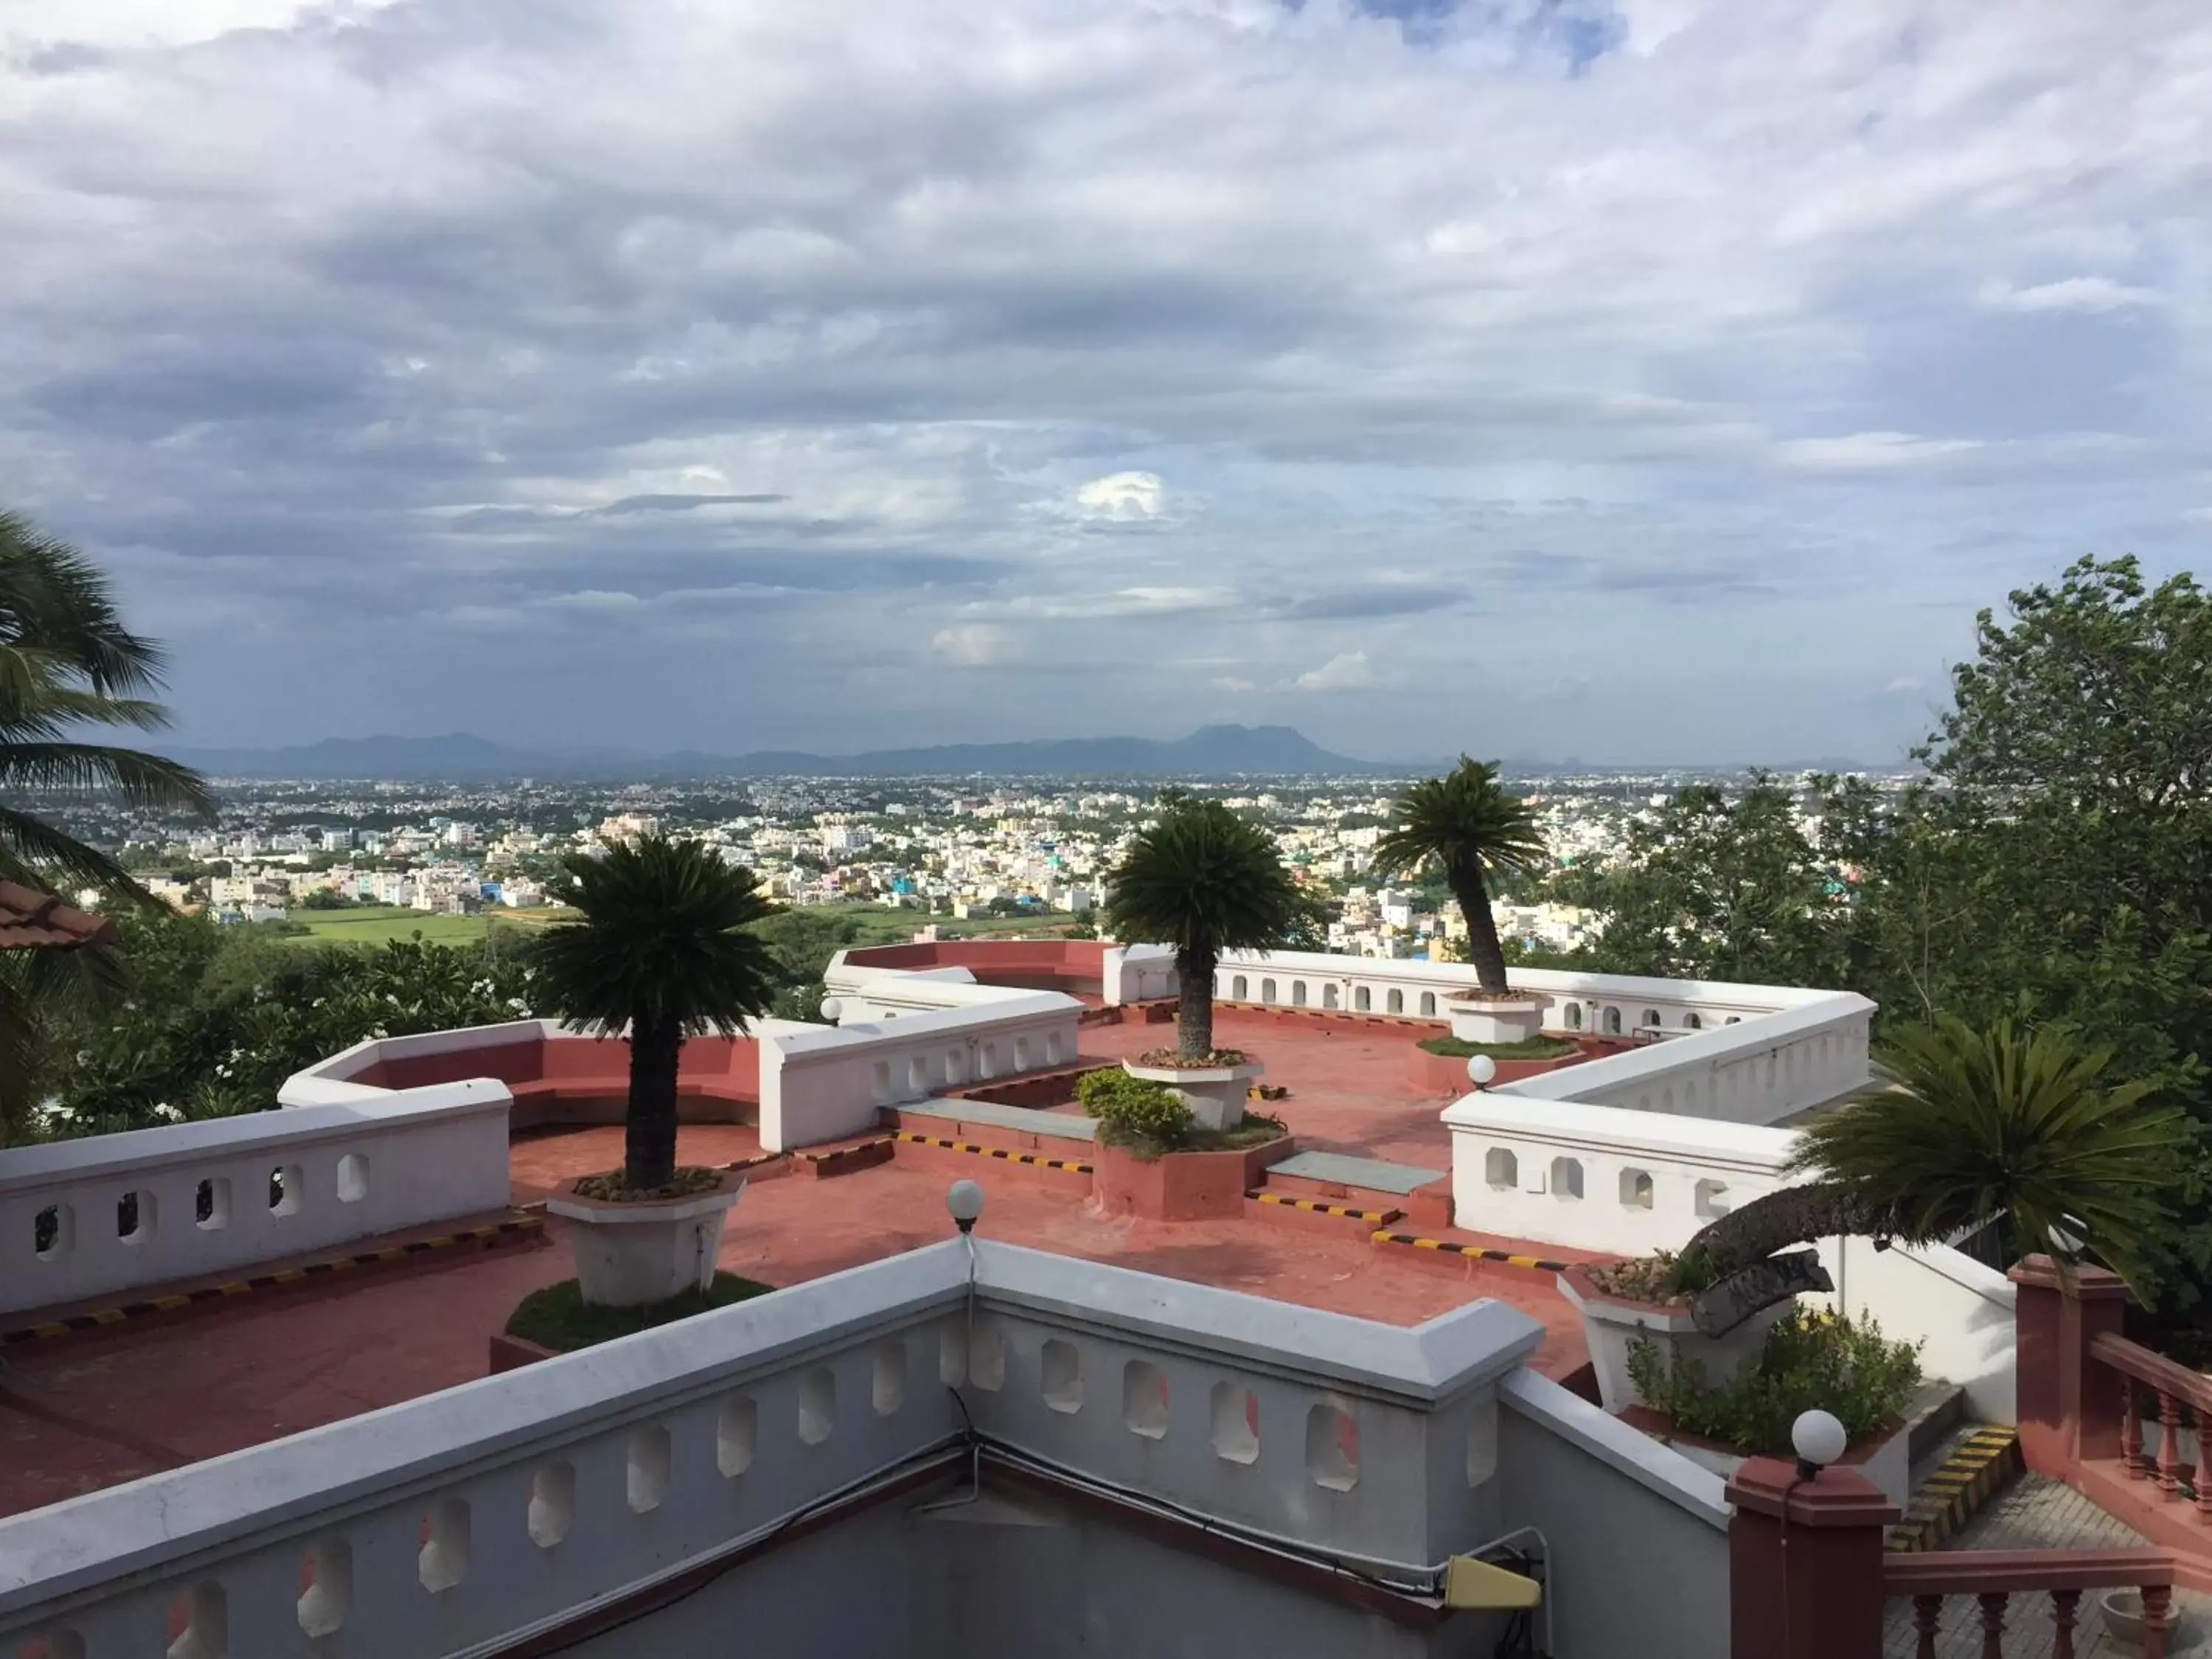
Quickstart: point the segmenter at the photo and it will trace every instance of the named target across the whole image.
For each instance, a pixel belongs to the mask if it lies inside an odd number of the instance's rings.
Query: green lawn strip
[[[1570,1040],[1541,1036],[1516,1042],[1484,1043],[1468,1042],[1447,1035],[1422,1040],[1418,1046],[1425,1051],[1444,1057],[1468,1058],[1481,1054],[1499,1060],[1541,1060],[1559,1058],[1577,1053],[1577,1046]]]
[[[565,1279],[532,1292],[520,1303],[507,1325],[506,1334],[558,1352],[569,1352],[746,1301],[775,1288],[727,1272],[717,1272],[712,1287],[705,1292],[689,1291],[661,1303],[619,1307],[585,1304],[576,1279]]]

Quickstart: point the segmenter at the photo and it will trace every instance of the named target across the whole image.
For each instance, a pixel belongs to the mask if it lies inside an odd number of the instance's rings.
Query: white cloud
[[[2212,526],[2212,506],[2186,510],[2182,516],[2187,521]]]
[[[1164,493],[1161,478],[1156,473],[1130,470],[1095,478],[1079,486],[1075,494],[1076,507],[1087,515],[1116,520],[1139,520],[1158,518],[1164,510]]]
[[[1237,694],[1251,693],[1258,689],[1256,684],[1249,679],[1231,674],[1211,678],[1207,683],[1212,687],[1228,692]]]
[[[1006,629],[992,623],[966,623],[938,630],[931,641],[933,649],[949,662],[959,667],[978,667],[999,665],[1010,659],[1015,653],[1015,637]]]
[[[2158,305],[2160,297],[2155,290],[2122,284],[2105,276],[2085,276],[2061,280],[2020,289],[1994,280],[1983,285],[1977,294],[1978,303],[1988,308],[2025,313],[2097,313]]]
[[[1866,471],[1913,467],[1976,451],[1983,447],[1979,441],[1965,439],[1936,439],[1897,431],[1867,431],[1833,438],[1788,441],[1776,445],[1778,454],[1785,465],[1814,470]]]
[[[1307,691],[1326,691],[1370,689],[1382,684],[1370,665],[1365,650],[1339,653],[1318,667],[1301,674],[1292,682],[1294,689]]]
[[[1802,0],[1782,28],[1715,0],[1387,6],[1356,0],[812,1],[805,6],[593,0],[538,9],[507,0],[0,0],[0,475],[18,505],[113,563],[134,619],[172,636],[184,742],[288,741],[358,728],[372,712],[323,657],[407,661],[380,685],[376,724],[606,744],[649,727],[703,745],[732,702],[784,710],[776,738],[828,748],[1091,726],[1172,732],[1248,676],[1259,693],[1364,672],[1376,750],[1450,753],[1465,705],[1433,694],[1476,656],[1499,688],[1588,674],[1587,695],[1519,706],[1530,750],[1630,760],[1881,752],[1862,731],[1867,660],[1934,665],[1970,637],[1961,617],[2094,546],[2176,563],[2203,544],[2197,388],[2211,318],[2185,279],[2212,208],[2212,10],[2200,0],[1991,8],[1942,0]],[[1049,669],[1055,696],[1009,708],[994,674],[911,673],[918,637],[931,665]],[[416,625],[446,614],[483,648],[410,655]],[[2098,309],[2154,325],[2074,337]],[[564,648],[589,628],[594,672]],[[1323,661],[1357,640],[1364,669]]]
[[[1923,692],[1926,689],[1925,684],[1921,678],[1907,676],[1893,678],[1884,688],[1886,692],[1893,694]]]

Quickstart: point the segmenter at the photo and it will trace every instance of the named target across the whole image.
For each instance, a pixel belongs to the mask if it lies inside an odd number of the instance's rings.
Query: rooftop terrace
[[[246,1297],[218,1311],[15,1348],[0,1380],[0,1514],[9,1514],[453,1386],[484,1375],[488,1340],[524,1295],[573,1273],[562,1220],[544,1218],[550,1246],[456,1253],[410,1269]],[[1545,1274],[1498,1262],[1375,1246],[1358,1226],[1325,1231],[1251,1206],[1243,1218],[1172,1223],[1103,1216],[1078,1182],[984,1157],[905,1146],[887,1161],[817,1178],[806,1159],[775,1159],[757,1169],[724,1236],[720,1267],[778,1285],[798,1284],[941,1241],[948,1232],[942,1195],[956,1174],[972,1173],[989,1194],[981,1233],[1009,1243],[1406,1326],[1481,1297],[1510,1303],[1546,1328],[1534,1364],[1553,1378],[1571,1377],[1587,1360],[1576,1315]],[[1408,1057],[1431,1028],[1224,1009],[1221,1037],[1260,1054],[1291,1095],[1273,1104],[1304,1149],[1388,1160],[1445,1176],[1451,1150],[1437,1113],[1447,1099],[1408,1080]],[[605,1124],[535,1128],[517,1133],[508,1152],[512,1203],[532,1207],[568,1180],[620,1162],[621,1129]],[[690,1123],[678,1137],[682,1162],[726,1164],[763,1158],[758,1128],[747,1123]],[[1106,1061],[1158,1045],[1165,1028],[1138,1020],[1082,1029],[1081,1059]],[[1594,1255],[1450,1228],[1428,1232],[1500,1252],[1580,1261]],[[461,1049],[441,1068],[413,1066],[409,1083],[480,1074]],[[115,1304],[112,1297],[84,1298],[72,1311]],[[34,1310],[5,1322],[27,1326],[49,1316]]]

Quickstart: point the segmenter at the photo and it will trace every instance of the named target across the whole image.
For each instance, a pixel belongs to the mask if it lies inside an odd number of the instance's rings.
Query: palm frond
[[[210,819],[216,814],[213,793],[198,773],[171,759],[142,751],[106,745],[51,742],[0,742],[0,784],[19,790],[50,793],[112,793],[131,806],[184,811]]]
[[[1466,872],[1533,873],[1547,866],[1549,852],[1533,810],[1499,784],[1498,767],[1462,755],[1457,766],[1443,777],[1422,780],[1409,787],[1398,797],[1392,822],[1374,848],[1373,863],[1379,874],[1410,874],[1433,864],[1451,881]]]

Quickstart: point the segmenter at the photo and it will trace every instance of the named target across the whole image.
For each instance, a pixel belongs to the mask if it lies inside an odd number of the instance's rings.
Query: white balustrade
[[[372,1098],[25,1146],[0,1152],[0,1310],[11,1311],[116,1294],[340,1244],[374,1235],[497,1211],[508,1205],[507,1091],[499,1083],[482,1080],[380,1093]]]
[[[1451,1132],[1455,1214],[1461,1226],[1529,1241],[1632,1256],[1678,1249],[1707,1223],[1747,1200],[1789,1182],[1784,1167],[1800,1137],[1793,1131],[1588,1104],[1579,1100],[1533,1100],[1507,1088],[1471,1094],[1443,1109],[1443,1119]]]
[[[1500,1496],[1499,1407],[1541,1334],[1534,1322],[1501,1304],[1470,1303],[1416,1328],[1396,1328],[991,1243],[969,1250],[951,1241],[682,1322],[0,1522],[0,1652],[42,1634],[52,1652],[101,1659],[163,1651],[173,1613],[204,1632],[206,1653],[309,1652],[311,1639],[397,1659],[452,1652],[558,1620],[584,1605],[767,1539],[796,1519],[908,1469],[965,1480],[964,1426],[971,1421],[986,1455],[1097,1492],[1174,1505],[1218,1530],[1419,1581],[1448,1557],[1516,1524]],[[1703,1529],[1701,1474],[1646,1442],[1638,1478],[1675,1503],[1680,1525]],[[1542,1424],[1536,1431],[1602,1438],[1609,1429]]]
[[[926,1098],[938,1091],[1055,1069],[1075,1059],[1080,1003],[1059,993],[1029,991],[879,971],[868,976],[861,1000],[872,994],[943,1000],[908,1013],[889,1008],[875,1018],[843,1018],[836,1028],[774,1022],[761,1028],[758,1124],[763,1147],[774,1152],[861,1133],[876,1127],[879,1108]]]

